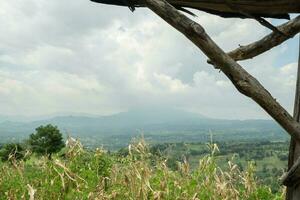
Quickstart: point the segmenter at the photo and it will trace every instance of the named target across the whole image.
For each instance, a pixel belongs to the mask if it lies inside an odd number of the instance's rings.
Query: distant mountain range
[[[225,134],[242,133],[253,133],[262,134],[271,133],[280,136],[285,137],[284,132],[274,121],[268,120],[232,120],[212,119],[199,114],[173,109],[139,109],[108,116],[59,116],[46,119],[27,121],[25,117],[10,117],[0,116],[0,138],[19,138],[26,137],[36,129],[40,125],[52,124],[58,126],[61,131],[65,133],[69,133],[75,136],[83,137],[133,135],[143,132],[145,134],[158,134],[166,132],[175,133],[207,132],[210,130],[216,132],[221,132]]]

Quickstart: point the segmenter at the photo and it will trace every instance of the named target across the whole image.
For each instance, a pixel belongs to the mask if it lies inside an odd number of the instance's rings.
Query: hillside
[[[37,127],[41,125],[52,124],[57,126],[63,131],[81,139],[86,145],[95,145],[97,144],[88,144],[88,140],[99,140],[97,145],[101,144],[112,143],[121,143],[118,147],[123,145],[127,145],[128,141],[134,136],[144,134],[150,141],[159,142],[194,141],[208,141],[212,133],[216,140],[232,140],[263,139],[267,138],[270,140],[286,139],[286,135],[280,127],[272,121],[268,120],[226,120],[209,118],[198,114],[172,109],[141,109],[139,110],[133,110],[109,116],[59,116],[47,119],[31,121],[30,122],[22,121],[16,121],[2,120],[0,124],[0,137],[2,141],[12,140],[15,138],[21,139],[28,136]],[[116,138],[122,141],[114,142],[110,141]]]

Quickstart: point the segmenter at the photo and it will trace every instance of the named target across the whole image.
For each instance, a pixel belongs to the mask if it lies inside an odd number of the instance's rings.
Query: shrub
[[[23,159],[25,155],[25,149],[22,144],[18,143],[8,143],[10,144],[6,144],[1,148],[0,152],[0,156],[2,161],[7,161],[11,158],[13,158],[17,160]]]
[[[50,159],[52,154],[58,152],[65,146],[62,135],[57,127],[50,124],[49,124],[45,126],[41,126],[37,128],[36,129],[36,133],[30,135],[29,141],[28,141],[30,145],[33,152],[44,155],[48,155]]]

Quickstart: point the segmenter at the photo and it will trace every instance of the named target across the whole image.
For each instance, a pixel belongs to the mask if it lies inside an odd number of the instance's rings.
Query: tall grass
[[[128,155],[124,156],[112,155],[100,149],[93,151],[86,151],[79,142],[78,142],[56,155],[50,160],[46,157],[37,157],[33,155],[27,159],[19,161],[15,160],[12,155],[10,162],[4,163],[0,163],[0,199],[9,199],[13,200],[26,199],[34,200],[53,199],[67,199],[74,200],[78,199],[105,200],[146,200],[150,199],[157,200],[230,200],[243,200],[284,199],[283,193],[273,194],[269,187],[258,184],[254,176],[254,167],[250,162],[246,169],[242,172],[233,162],[228,162],[228,168],[225,170],[220,169],[216,163],[215,152],[219,150],[216,145],[212,144],[207,145],[211,149],[211,153],[200,160],[196,170],[191,171],[188,163],[185,159],[182,163],[178,163],[178,170],[172,170],[168,168],[166,159],[151,154],[148,147],[143,139],[138,140],[134,140],[128,148]]]

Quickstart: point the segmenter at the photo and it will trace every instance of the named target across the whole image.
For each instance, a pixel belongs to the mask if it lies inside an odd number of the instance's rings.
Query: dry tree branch
[[[236,62],[228,55],[208,36],[203,27],[182,14],[165,0],[145,0],[145,4],[153,11],[176,29],[182,33],[200,49],[204,52],[214,65],[219,66],[221,71],[226,75],[240,92],[254,100],[257,103],[287,131],[291,136],[300,141],[300,125],[272,96],[260,83]]]
[[[294,37],[294,36],[300,32],[300,16],[297,16],[297,17],[277,27],[277,29],[281,31],[284,34],[281,34],[277,32],[273,32],[261,39],[248,45],[242,46],[234,50],[227,53],[230,57],[236,61],[250,59],[259,55],[281,44],[287,40]],[[208,63],[212,64],[213,63],[209,60],[208,59]]]
[[[260,40],[251,44],[244,46],[242,46],[228,53],[228,55],[234,59],[235,60],[243,60],[250,59],[267,51],[281,44],[287,40],[294,37],[294,36],[300,32],[300,16],[299,16],[294,19],[282,25],[277,27],[277,29],[281,31],[285,35],[274,32],[266,36]]]

